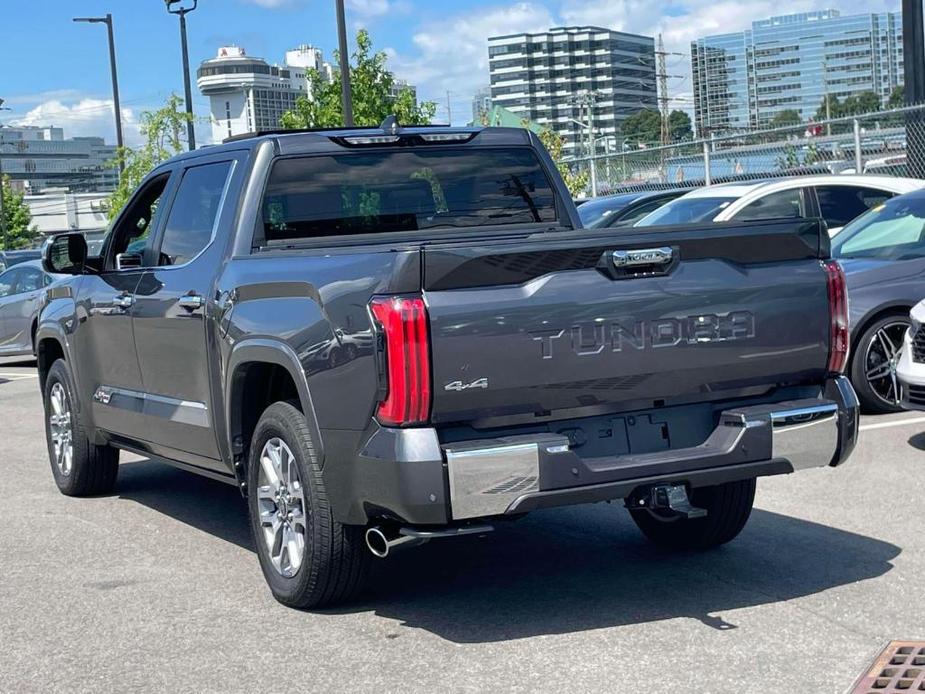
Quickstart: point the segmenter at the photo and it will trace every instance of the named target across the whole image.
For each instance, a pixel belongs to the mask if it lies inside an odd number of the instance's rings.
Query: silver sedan
[[[36,323],[45,287],[61,277],[47,273],[42,269],[40,261],[27,261],[16,265],[0,274],[0,356],[13,356],[34,354],[34,339]]]

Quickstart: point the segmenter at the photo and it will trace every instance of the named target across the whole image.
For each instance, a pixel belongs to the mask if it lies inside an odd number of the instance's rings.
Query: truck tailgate
[[[430,321],[434,391],[431,416],[434,422],[459,422],[505,416],[572,416],[591,409],[632,409],[695,399],[711,399],[742,390],[821,380],[825,372],[829,346],[830,323],[826,274],[819,260],[829,256],[828,235],[820,222],[811,219],[602,232],[595,230],[538,234],[524,239],[438,244],[423,248],[423,285]]]

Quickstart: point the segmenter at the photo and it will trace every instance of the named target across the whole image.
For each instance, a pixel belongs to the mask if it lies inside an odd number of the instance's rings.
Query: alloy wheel
[[[866,346],[864,357],[865,374],[869,387],[879,399],[892,406],[900,405],[902,388],[897,376],[897,369],[904,338],[908,325],[906,321],[895,321],[883,325],[873,336]]]
[[[273,566],[280,575],[287,578],[295,576],[303,563],[307,533],[304,494],[298,465],[291,450],[281,438],[273,437],[265,443],[260,455],[257,494],[259,518],[263,534],[263,538]]]
[[[61,382],[55,382],[52,387],[50,395],[50,410],[48,414],[54,459],[54,462],[62,476],[66,477],[70,475],[73,462],[73,446],[72,417],[66,392]]]

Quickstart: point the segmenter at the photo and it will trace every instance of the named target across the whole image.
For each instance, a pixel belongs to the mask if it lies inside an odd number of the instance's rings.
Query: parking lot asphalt
[[[77,500],[58,494],[49,469],[34,363],[0,358],[0,691],[374,691],[845,692],[889,639],[925,639],[925,417],[913,413],[863,418],[860,444],[848,466],[759,480],[756,508],[742,536],[724,548],[703,554],[668,554],[649,546],[618,503],[543,511],[499,528],[489,537],[436,542],[375,563],[371,590],[358,604],[312,614],[278,606],[267,591],[252,548],[243,500],[234,488],[136,457],[124,456],[115,495]]]

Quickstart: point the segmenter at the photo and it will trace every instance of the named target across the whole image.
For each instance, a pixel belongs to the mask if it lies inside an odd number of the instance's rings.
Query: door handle
[[[196,294],[187,294],[182,296],[178,300],[178,304],[183,308],[189,311],[199,310],[204,304],[204,297]]]
[[[118,308],[124,309],[128,309],[132,307],[134,302],[134,297],[129,294],[121,294],[115,296],[112,301],[112,305]]]

